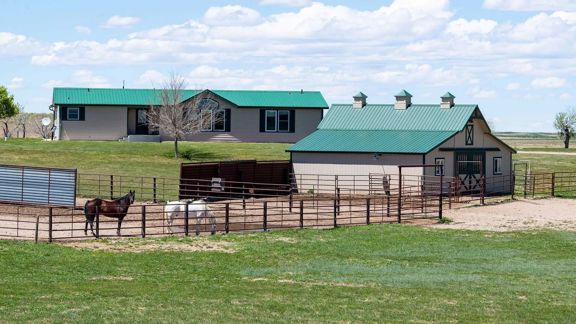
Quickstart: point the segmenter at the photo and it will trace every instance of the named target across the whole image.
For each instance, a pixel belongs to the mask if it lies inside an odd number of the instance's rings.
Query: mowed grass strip
[[[232,143],[210,142],[183,142],[179,144],[181,153],[185,158],[173,159],[173,142],[153,143],[140,143],[105,141],[64,141],[46,142],[36,139],[24,140],[12,139],[6,142],[0,141],[0,164],[9,164],[35,166],[67,168],[76,168],[82,173],[113,174],[117,175],[179,178],[179,163],[184,162],[194,162],[228,160],[281,160],[289,159],[289,155],[285,151],[291,144],[275,143]]]
[[[114,252],[99,250],[81,250],[56,244],[35,244],[28,242],[0,241],[0,321],[85,322],[299,322],[307,321],[330,322],[575,322],[576,315],[576,234],[556,231],[501,233],[437,230],[405,225],[374,225],[332,230],[305,230],[195,238],[171,238],[123,241],[114,245],[136,246],[152,242],[157,245],[226,243],[235,252]]]

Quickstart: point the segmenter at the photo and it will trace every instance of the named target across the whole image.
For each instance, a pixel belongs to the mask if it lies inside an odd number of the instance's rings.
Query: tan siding
[[[85,107],[85,108],[85,121],[61,121],[61,128],[60,132],[62,140],[117,140],[127,135],[127,107]]]
[[[137,109],[131,108],[128,109],[128,110],[127,130],[128,134],[135,134],[136,132],[136,126],[137,112],[136,114]]]

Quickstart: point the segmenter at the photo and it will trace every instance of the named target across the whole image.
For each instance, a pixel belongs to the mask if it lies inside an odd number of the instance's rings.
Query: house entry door
[[[457,151],[455,154],[455,164],[456,176],[459,181],[460,191],[462,193],[468,194],[481,191],[481,179],[485,173],[485,152],[471,151]]]
[[[148,122],[147,109],[137,109],[136,112],[136,134],[139,135],[148,135],[149,133],[149,127]]]

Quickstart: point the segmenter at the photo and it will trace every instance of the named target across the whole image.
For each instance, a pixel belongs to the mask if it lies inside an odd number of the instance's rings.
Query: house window
[[[295,110],[261,110],[260,115],[260,132],[280,132],[293,133],[295,130]]]
[[[265,127],[266,132],[277,132],[277,121],[278,111],[274,110],[267,110],[266,113],[266,122],[265,120],[266,129]]]
[[[502,173],[502,158],[500,157],[494,157],[493,160],[493,174],[496,175],[501,175]]]
[[[472,124],[467,124],[465,130],[465,144],[468,145],[473,145],[474,139],[474,125]]]
[[[224,132],[229,131],[229,113],[228,109],[220,109],[216,110],[200,110],[201,124],[201,131],[206,132]]]
[[[80,108],[76,107],[68,107],[67,110],[67,120],[74,121],[79,121],[80,119]]]
[[[290,130],[290,112],[286,110],[282,110],[278,111],[278,131],[281,132],[289,132]]]
[[[438,176],[444,175],[445,171],[444,169],[445,163],[445,159],[443,158],[435,158],[435,166],[436,164],[435,171],[435,175]]]

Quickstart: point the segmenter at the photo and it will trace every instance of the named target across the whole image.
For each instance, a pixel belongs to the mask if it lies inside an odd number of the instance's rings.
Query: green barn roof
[[[456,105],[449,109],[442,109],[439,104],[431,105],[412,105],[407,109],[395,109],[393,105],[367,105],[362,108],[354,108],[349,104],[334,104],[330,109],[316,131],[289,148],[289,152],[351,152],[423,154],[430,151],[463,129],[469,120],[478,109],[478,105]]]
[[[98,88],[54,88],[53,93],[53,104],[60,105],[86,105],[141,106],[158,105],[160,89],[120,89]],[[221,97],[240,107],[244,107],[289,108],[310,108],[327,109],[328,105],[320,92],[316,91],[279,91],[257,90],[208,90]],[[200,90],[182,90],[182,99],[186,100],[201,92]]]

